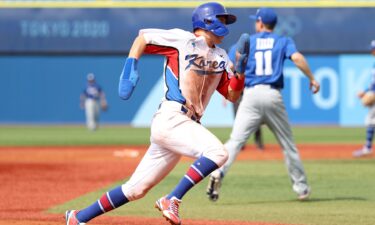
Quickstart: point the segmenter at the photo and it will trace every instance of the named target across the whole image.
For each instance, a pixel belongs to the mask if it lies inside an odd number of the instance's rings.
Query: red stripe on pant
[[[102,206],[105,211],[106,212],[110,211],[114,209],[111,204],[107,196],[107,193],[106,193],[100,198],[100,202]]]
[[[196,184],[202,180],[203,178],[196,170],[191,167],[190,167],[187,173],[187,174],[194,182]]]

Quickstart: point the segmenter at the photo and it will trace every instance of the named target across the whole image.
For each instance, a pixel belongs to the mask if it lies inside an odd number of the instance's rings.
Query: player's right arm
[[[119,96],[125,100],[129,99],[139,79],[137,67],[139,59],[143,53],[154,54],[158,54],[163,55],[167,57],[171,57],[175,51],[171,52],[171,49],[175,48],[177,43],[182,39],[186,39],[187,35],[193,35],[190,33],[182,30],[176,29],[169,30],[155,29],[144,29],[140,30],[139,34],[133,43],[120,78],[119,87]]]
[[[86,98],[84,93],[81,93],[80,98],[80,108],[83,109],[84,109],[84,102]]]
[[[85,108],[85,101],[87,97],[86,96],[86,89],[84,89],[80,95],[80,108],[83,109]]]
[[[128,57],[137,59],[138,60],[141,56],[146,48],[146,46],[147,44],[143,34],[139,34],[135,40],[134,41],[130,50],[129,55]]]
[[[137,71],[138,59],[140,58],[146,47],[146,42],[142,34],[139,34],[137,38],[134,41],[130,50],[129,56],[126,60],[124,67],[121,74],[119,84],[119,88],[118,90],[120,98],[121,98],[125,100],[129,99],[139,79],[138,70]]]

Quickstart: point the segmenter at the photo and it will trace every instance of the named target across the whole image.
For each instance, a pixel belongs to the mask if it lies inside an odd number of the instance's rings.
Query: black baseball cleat
[[[217,201],[219,197],[219,192],[221,185],[221,179],[220,177],[218,178],[211,175],[209,178],[209,182],[207,188],[206,193],[208,196],[209,200],[213,201]]]

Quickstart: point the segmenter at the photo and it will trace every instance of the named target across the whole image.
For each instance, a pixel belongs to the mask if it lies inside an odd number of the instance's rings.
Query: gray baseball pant
[[[222,174],[226,174],[236,158],[242,147],[247,141],[250,135],[256,131],[264,122],[274,134],[282,148],[288,173],[292,182],[294,191],[299,194],[306,190],[308,188],[307,179],[305,173],[298,151],[294,142],[291,129],[280,90],[275,89],[268,85],[258,85],[250,88],[245,88],[242,100],[236,115],[230,139],[226,142],[225,146],[229,154],[229,158],[225,164],[221,169]]]

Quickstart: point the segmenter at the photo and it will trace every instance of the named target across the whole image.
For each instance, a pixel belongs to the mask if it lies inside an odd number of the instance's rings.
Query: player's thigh
[[[280,92],[276,90],[274,90],[272,94],[272,101],[266,106],[265,111],[265,119],[266,123],[274,134],[280,139],[291,139],[292,137],[292,133],[288,118],[288,117],[284,103]]]
[[[94,104],[94,111],[95,117],[98,117],[100,112],[100,107],[99,102],[95,101]]]
[[[245,92],[243,96],[242,100],[239,105],[235,118],[231,134],[231,139],[238,140],[247,140],[251,134],[255,132],[260,126],[262,121],[263,113],[260,107],[260,103],[258,100],[258,96],[253,93]]]
[[[152,143],[143,157],[141,161],[134,172],[131,177],[122,187],[125,194],[130,200],[134,200],[144,196],[151,188],[160,182],[163,178],[169,174],[171,170],[175,167],[179,160],[181,156],[174,152],[160,146],[156,144]]]
[[[213,152],[220,151],[224,151],[224,147],[220,140],[207,129],[200,124],[190,119],[185,114],[174,114],[173,116],[169,117],[158,116],[154,118],[152,132],[152,141],[179,154],[190,157],[197,158],[203,155],[209,155]]]
[[[88,99],[85,101],[85,105],[86,115],[91,117],[94,116],[95,110],[95,103],[92,99]]]

